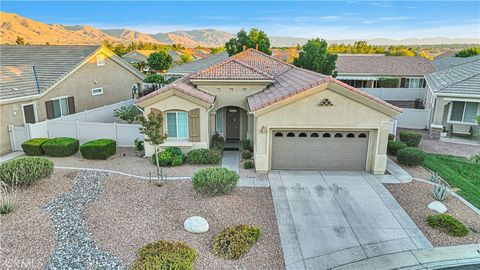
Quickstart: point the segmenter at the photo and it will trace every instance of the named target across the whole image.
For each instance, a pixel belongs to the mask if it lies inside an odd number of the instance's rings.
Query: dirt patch
[[[149,157],[139,157],[133,147],[132,148],[121,147],[117,149],[117,153],[106,160],[94,160],[84,159],[79,152],[69,157],[46,157],[54,162],[55,166],[74,167],[101,169],[112,170],[132,174],[139,176],[148,177],[150,172],[153,178],[156,176],[156,167]],[[197,171],[203,168],[219,166],[217,165],[193,165],[184,163],[183,165],[174,167],[166,167],[162,168],[163,172],[169,177],[183,177],[185,176],[190,177]]]
[[[86,208],[86,214],[87,226],[98,246],[118,257],[125,266],[131,266],[135,259],[137,250],[145,244],[162,239],[186,242],[198,251],[198,255],[195,265],[195,269],[284,269],[284,263],[270,188],[237,188],[233,194],[210,198],[205,198],[195,193],[189,181],[176,181],[168,182],[164,187],[157,187],[144,181],[122,176],[115,175],[102,180],[103,194],[95,202]],[[243,223],[260,227],[262,234],[258,242],[243,258],[234,261],[224,260],[214,256],[210,251],[210,244],[215,235],[225,227]],[[205,217],[210,225],[210,230],[204,234],[191,234],[184,230],[183,226],[184,220],[193,215],[199,215]]]
[[[68,192],[74,181],[77,172],[61,170],[55,170],[51,177],[47,179],[43,179],[28,187],[22,188],[17,191],[17,204],[14,212],[0,216],[0,259],[0,268],[5,269],[43,269],[55,247],[55,236],[50,214],[43,208],[48,202],[61,195]]]
[[[426,206],[435,200],[432,193],[432,185],[415,180],[406,184],[385,184],[386,187],[396,199],[407,213],[422,231],[434,246],[448,246],[470,244],[476,244],[480,243],[480,216],[458,199],[450,195],[443,204],[449,209],[447,213],[458,219],[470,229],[469,235],[465,237],[456,237],[450,236],[436,229],[431,228],[426,221],[426,216],[437,213]]]

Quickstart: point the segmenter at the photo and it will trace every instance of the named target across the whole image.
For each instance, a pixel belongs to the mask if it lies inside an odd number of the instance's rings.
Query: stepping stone
[[[209,230],[209,226],[207,221],[205,218],[198,216],[193,216],[184,221],[184,227],[186,231],[193,233],[204,233],[208,231]]]
[[[428,204],[428,208],[433,210],[439,213],[443,213],[447,212],[447,207],[442,203],[438,201],[435,201]]]

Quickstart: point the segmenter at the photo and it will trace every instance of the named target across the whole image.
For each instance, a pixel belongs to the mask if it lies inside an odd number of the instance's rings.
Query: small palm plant
[[[450,194],[450,186],[439,176],[437,172],[434,172],[429,180],[435,184],[433,188],[433,194],[436,200],[441,201],[443,202]]]
[[[16,187],[16,183],[15,183],[10,186],[5,183],[6,182],[0,181],[0,214],[7,214],[13,211],[16,203],[16,192],[17,188]]]

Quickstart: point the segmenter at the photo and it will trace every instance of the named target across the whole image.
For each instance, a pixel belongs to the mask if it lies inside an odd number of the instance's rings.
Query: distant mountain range
[[[223,46],[234,34],[214,29],[204,29],[185,31],[177,31],[165,33],[149,34],[127,29],[97,29],[93,27],[84,25],[67,26],[58,24],[47,24],[29,19],[15,14],[0,12],[0,19],[1,23],[0,32],[0,39],[2,44],[14,44],[18,36],[24,38],[26,43],[35,44],[45,44],[78,45],[100,44],[106,39],[114,42],[125,43],[136,42],[170,44],[180,44],[186,47],[194,47],[198,46],[211,47],[216,47]],[[439,37],[433,38],[418,39],[414,38],[397,40],[382,38],[366,40],[369,44],[376,45],[424,45],[447,44],[479,44],[480,40],[476,39],[455,39]],[[303,45],[308,39],[304,38],[286,37],[278,37],[272,36],[270,39],[272,47],[290,47],[298,44]],[[332,40],[328,43],[340,43],[353,44],[354,40]]]

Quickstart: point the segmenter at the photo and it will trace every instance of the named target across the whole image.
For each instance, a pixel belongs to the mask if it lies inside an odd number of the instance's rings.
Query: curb
[[[54,166],[55,169],[75,170],[79,170],[96,171],[100,171],[127,176],[137,178],[144,180],[149,180],[150,178],[148,177],[140,176],[112,170],[100,169],[93,168],[73,167]],[[165,178],[168,180],[191,180],[191,177],[185,177],[187,176],[183,177],[169,177]]]

